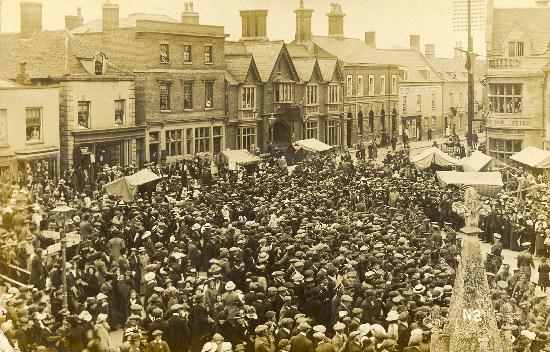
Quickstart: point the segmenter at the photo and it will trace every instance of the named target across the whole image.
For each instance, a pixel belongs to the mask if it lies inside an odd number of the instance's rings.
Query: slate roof
[[[431,82],[438,82],[439,78],[437,73],[431,66],[422,53],[412,49],[379,49],[370,47],[360,40],[353,38],[337,38],[321,36],[313,36],[313,42],[322,49],[337,56],[341,60],[346,63],[355,64],[391,64],[406,67],[408,71],[408,80],[418,82],[427,81],[426,77],[421,71],[426,68],[431,71]]]
[[[236,82],[240,83],[244,83],[251,65],[252,57],[250,54],[245,56],[226,56],[225,60],[226,66],[226,71],[229,72]]]
[[[247,53],[252,54],[254,58],[258,72],[263,83],[269,80],[275,64],[278,58],[284,44],[284,41],[271,41],[267,42],[244,42],[244,46]]]
[[[466,57],[454,57],[452,58],[427,58],[432,67],[438,72],[442,72],[442,76],[441,78],[445,81],[467,81],[467,71],[465,67],[466,61]],[[478,58],[475,61],[474,71],[474,76],[478,76],[481,77],[486,75],[486,60]],[[454,78],[450,76],[450,72],[456,73],[456,77]]]
[[[315,57],[297,57],[299,58],[291,57],[295,68],[301,81],[306,82],[310,81],[313,75],[313,71],[315,66],[316,61]]]
[[[493,13],[492,44],[490,50],[490,55],[500,56],[503,55],[501,46],[507,35],[510,30],[516,22],[520,25],[523,30],[532,36],[531,40],[531,47],[532,51],[535,55],[539,55],[545,53],[548,47],[550,40],[550,8],[494,8]]]
[[[294,58],[299,57],[305,58],[306,57],[312,57],[312,54],[308,51],[304,45],[300,44],[291,43],[286,45],[287,48],[290,55],[290,56]]]
[[[132,28],[136,27],[136,22],[139,20],[144,20],[157,21],[177,23],[178,21],[168,16],[155,14],[139,13],[131,14],[126,18],[120,18],[119,23],[119,28]],[[97,19],[86,23],[79,27],[73,29],[72,33],[87,33],[102,32],[102,19]]]
[[[331,81],[333,77],[337,64],[337,59],[323,58],[318,58],[317,61],[324,81]]]
[[[62,76],[65,72],[65,31],[43,31],[35,33],[31,38],[25,39],[20,39],[20,33],[8,33],[0,34],[0,76],[12,79],[16,77],[19,70],[19,62],[26,62],[26,72],[30,78],[38,78],[57,77]],[[73,38],[69,37],[68,64],[70,74],[88,74],[82,66],[77,57],[91,57],[94,53],[81,45],[78,41]]]

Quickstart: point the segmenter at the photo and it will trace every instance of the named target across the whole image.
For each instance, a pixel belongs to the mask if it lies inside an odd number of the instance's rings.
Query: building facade
[[[488,113],[487,124],[488,153],[500,160],[507,160],[509,156],[529,146],[550,149],[550,142],[548,124],[549,113],[548,108],[549,97],[548,78],[548,70],[550,59],[547,49],[550,39],[547,34],[550,30],[550,25],[547,19],[550,15],[549,1],[537,1],[537,7],[529,8],[494,8],[490,0],[488,9],[487,28],[487,55],[488,59],[487,88]]]
[[[58,86],[33,87],[25,86],[6,80],[0,80],[0,182],[5,184],[11,182],[26,182],[29,178],[47,180],[56,180],[59,175],[59,92]]]

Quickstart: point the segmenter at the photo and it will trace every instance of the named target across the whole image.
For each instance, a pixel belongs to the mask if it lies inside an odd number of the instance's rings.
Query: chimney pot
[[[312,38],[311,23],[311,19],[313,11],[312,9],[305,9],[303,6],[303,0],[300,0],[300,8],[295,10],[296,18],[296,24],[295,41],[303,43],[304,42],[310,42]]]
[[[242,36],[241,40],[267,40],[266,21],[268,10],[242,10],[240,12],[242,23]]]
[[[70,31],[74,29],[83,25],[83,18],[81,14],[81,9],[79,6],[77,9],[77,14],[76,16],[70,15],[65,16],[65,28]]]
[[[30,83],[30,80],[28,74],[27,76],[26,67],[26,62],[20,62],[19,65],[19,72],[16,77],[16,81],[18,84],[25,85]]]
[[[420,50],[420,35],[410,35],[410,47],[411,49]]]
[[[368,32],[365,32],[365,44],[373,48],[376,48],[376,32],[372,31]]]
[[[426,44],[425,46],[425,50],[424,55],[428,58],[435,58],[435,45],[433,44]]]
[[[333,3],[331,6],[331,12],[327,13],[329,28],[329,36],[344,38],[344,19],[345,15],[342,11],[340,4]]]
[[[115,30],[119,28],[119,4],[113,4],[108,0],[102,6],[103,15],[102,20],[102,29],[105,33],[105,31]]]
[[[536,2],[536,6],[540,8],[547,8],[548,6],[549,0],[537,0]]]
[[[182,12],[182,23],[189,24],[199,24],[199,15],[198,13],[193,11],[193,3],[194,2],[190,1],[189,2],[185,2],[184,12]]]
[[[40,32],[42,29],[42,5],[40,2],[30,1],[22,1],[20,4],[20,19],[21,25],[20,30],[22,39],[30,38],[35,32]]]

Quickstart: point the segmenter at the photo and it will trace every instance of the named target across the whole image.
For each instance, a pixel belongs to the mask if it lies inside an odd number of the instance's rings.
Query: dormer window
[[[509,42],[508,45],[509,53],[509,57],[519,57],[524,56],[524,43],[522,42]]]
[[[279,103],[282,102],[292,102],[293,92],[293,88],[291,83],[278,83],[275,88],[275,102]]]

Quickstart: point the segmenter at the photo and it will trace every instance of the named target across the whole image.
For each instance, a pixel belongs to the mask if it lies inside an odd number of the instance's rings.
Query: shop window
[[[510,156],[522,150],[522,140],[509,140],[489,138],[489,151],[490,155],[501,161],[507,161]]]
[[[160,63],[167,64],[165,63],[169,63],[169,44],[160,44]]]
[[[339,103],[340,101],[340,89],[339,85],[335,83],[332,83],[328,85],[328,103],[330,104]]]
[[[184,45],[183,48],[183,62],[187,64],[192,63],[192,46],[190,45]]]
[[[306,139],[314,138],[317,139],[318,137],[318,122],[314,121],[312,122],[307,122],[306,125],[306,129],[305,133]]]
[[[79,101],[78,104],[78,128],[82,129],[86,129],[90,128],[90,108],[91,102],[89,101]]]
[[[522,112],[522,84],[502,84],[489,84],[489,108],[491,112],[509,114]]]
[[[292,96],[293,90],[292,84],[288,83],[281,83],[276,85],[275,92],[275,102],[279,103],[284,102],[292,102],[293,98]]]
[[[27,142],[37,142],[42,140],[42,125],[41,127],[42,119],[42,108],[26,108],[26,138]]]
[[[223,139],[223,135],[222,131],[223,127],[221,126],[213,126],[213,151],[214,155],[219,155],[217,154],[221,153],[223,144],[222,143]]]
[[[166,141],[166,154],[169,156],[177,156],[182,155],[183,139],[183,130],[169,130],[171,131],[166,131],[165,135]]]
[[[191,81],[185,81],[183,85],[184,91],[184,95],[183,108],[187,110],[189,110],[193,109],[193,82]]]
[[[205,82],[205,108],[210,109],[214,108],[214,82]]]
[[[186,146],[185,153],[188,155],[193,155],[193,130],[192,128],[188,128],[187,130],[186,128],[186,137],[185,144],[186,142],[185,148]]]
[[[126,100],[123,99],[119,100],[115,100],[115,125],[116,125],[120,126],[124,124],[125,106],[125,101]]]
[[[159,86],[159,90],[160,110],[163,111],[168,111],[171,109],[170,104],[170,84],[166,82],[161,82]]]
[[[210,128],[208,127],[205,127],[201,128],[195,128],[195,153],[199,153],[208,152],[210,151]]]
[[[243,86],[241,89],[241,109],[255,109],[256,107],[256,87],[254,86]]]
[[[205,53],[204,51],[205,63],[208,64],[212,64],[213,62],[213,47],[210,45],[205,45]]]
[[[242,127],[237,130],[237,148],[240,149],[245,149],[250,151],[255,144],[256,131],[256,127]]]

